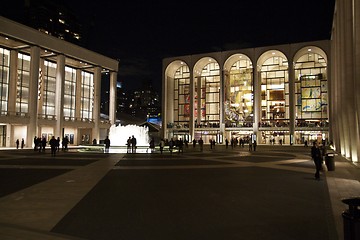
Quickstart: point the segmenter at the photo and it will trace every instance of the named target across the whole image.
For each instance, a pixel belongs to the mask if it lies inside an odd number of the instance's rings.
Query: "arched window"
[[[313,52],[309,49],[307,53],[299,57],[295,64],[295,80],[296,112],[296,123],[298,127],[306,127],[310,125],[323,125],[328,119],[328,103],[327,80],[327,64],[325,59],[319,54]]]
[[[217,127],[220,123],[220,72],[218,63],[210,59],[211,62],[205,65],[202,69],[200,74],[195,82],[195,91],[194,95],[195,97],[194,106],[197,123],[206,126]]]
[[[288,63],[287,59],[280,55],[275,52],[264,61],[261,67],[261,120],[265,125],[269,124],[269,126],[283,127],[288,125],[289,113],[289,92],[288,69]]]
[[[225,102],[224,106],[225,114],[225,123],[227,127],[252,127],[253,119],[253,81],[252,77],[253,69],[250,59],[240,56],[241,60],[236,61],[231,67],[228,74],[225,78]]]
[[[188,66],[184,65],[176,70],[174,77],[174,124],[178,126],[184,127],[188,127],[189,123],[190,113],[190,74]]]

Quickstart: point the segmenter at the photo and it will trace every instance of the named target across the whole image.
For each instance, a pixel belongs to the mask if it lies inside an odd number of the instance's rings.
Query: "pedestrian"
[[[45,152],[46,143],[47,143],[46,139],[44,136],[41,141],[42,151]]]
[[[92,141],[93,145],[95,145],[97,144],[97,140],[95,139],[93,139],[93,143]]]
[[[36,151],[38,146],[38,144],[37,139],[38,139],[36,135],[33,140],[34,146],[34,151]]]
[[[252,147],[253,147],[251,139],[249,141],[249,151],[252,151]]]
[[[105,147],[105,153],[109,153],[110,143],[110,138],[109,140],[108,135],[104,141]]]
[[[171,140],[169,142],[169,150],[172,155],[173,148],[175,143],[174,142],[172,137]]]
[[[153,153],[155,148],[155,144],[154,137],[152,137],[149,144],[149,147],[151,151],[151,153]]]
[[[229,142],[227,138],[225,140],[226,150],[228,147]]]
[[[21,149],[23,149],[25,145],[24,140],[24,138],[22,138],[21,143]]]
[[[315,178],[316,180],[320,180],[320,172],[322,165],[322,158],[321,151],[316,141],[314,141],[311,150],[311,156],[314,162],[316,170],[315,174]]]
[[[16,142],[16,147],[18,150],[19,146],[19,139],[17,139]]]
[[[203,150],[203,141],[201,137],[198,141],[200,148],[201,153]]]
[[[194,138],[192,142],[193,144],[193,148],[197,147],[196,146],[196,142],[197,142]]]
[[[53,135],[51,139],[49,142],[49,144],[51,148],[51,156],[55,156],[56,155],[57,147],[57,141]]]
[[[68,151],[68,145],[69,141],[68,136],[65,136],[62,141],[62,150],[64,151]]]
[[[58,151],[59,153],[60,145],[60,138],[59,136],[56,140],[56,151]]]
[[[257,144],[256,140],[254,140],[253,147],[253,151],[256,151]]]
[[[160,150],[161,155],[163,152],[163,148],[164,150],[165,143],[164,139],[161,139],[159,144]]]
[[[177,153],[183,153],[183,142],[182,138],[180,138],[178,144],[179,152]]]
[[[127,140],[127,144],[126,142],[127,148],[127,153],[130,153],[131,151],[131,138],[130,136]]]
[[[135,137],[133,136],[135,135],[132,135],[131,144],[132,149],[132,153],[136,153],[136,149],[137,147],[136,144],[137,146],[137,141]]]

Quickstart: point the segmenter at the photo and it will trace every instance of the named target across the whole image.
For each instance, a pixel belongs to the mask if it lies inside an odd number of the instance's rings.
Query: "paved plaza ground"
[[[197,148],[185,148],[183,153],[150,153],[136,154],[89,152],[80,152],[75,149],[65,152],[59,152],[56,157],[51,157],[50,152],[41,153],[30,150],[0,150],[0,239],[79,239],[168,240],[237,240],[241,239],[282,240],[343,240],[342,213],[347,207],[340,199],[360,196],[360,168],[352,164],[340,156],[335,156],[336,164],[335,171],[322,172],[320,182],[314,179],[314,165],[310,157],[310,148],[299,146],[269,146],[259,145],[256,152],[249,152],[247,148],[216,146],[215,150],[205,146],[203,153]]]

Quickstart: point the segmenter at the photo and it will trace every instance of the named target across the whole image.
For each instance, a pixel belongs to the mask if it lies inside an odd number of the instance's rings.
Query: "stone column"
[[[100,67],[96,67],[94,73],[94,99],[93,112],[94,126],[92,129],[92,139],[90,139],[91,141],[95,138],[98,142],[100,138],[99,128],[100,114],[100,108],[101,88],[101,69]]]
[[[355,89],[356,93],[360,93],[360,2],[358,1],[353,1],[354,17],[354,39],[353,43],[354,51],[354,73]],[[356,100],[356,106],[355,110],[357,115],[357,121],[356,126],[358,127],[357,132],[359,132],[360,130],[360,95],[356,94],[355,96]],[[359,135],[356,142],[357,148],[357,162],[360,162],[360,142]]]
[[[76,72],[76,86],[75,93],[76,91],[75,98],[75,119],[76,121],[80,121],[81,119],[81,98],[82,80],[82,71],[79,69],[77,69]]]
[[[31,59],[30,64],[30,71],[29,90],[28,109],[29,123],[27,127],[27,135],[25,144],[28,146],[33,143],[33,139],[37,132],[38,114],[37,114],[38,92],[39,65],[40,59],[40,48],[36,46],[32,46],[30,52]]]
[[[293,59],[290,59],[288,66],[289,66],[288,70],[289,82],[289,116],[290,124],[289,128],[290,134],[290,145],[293,145],[295,136],[294,133],[295,135],[295,76]]]
[[[18,57],[18,51],[14,50],[11,50],[10,55],[10,72],[9,87],[8,106],[8,112],[10,115],[14,115],[16,110],[16,97],[17,85],[17,81]],[[14,142],[12,139],[9,141]],[[13,136],[10,137],[13,138]]]
[[[110,75],[110,90],[109,109],[109,118],[110,122],[112,125],[116,123],[116,112],[117,94],[117,72],[111,72]]]
[[[56,79],[56,87],[55,98],[56,104],[55,106],[56,124],[54,131],[54,135],[56,139],[58,137],[62,138],[63,136],[63,127],[64,115],[63,111],[64,95],[65,72],[65,56],[60,54],[57,57]]]
[[[261,120],[261,76],[257,65],[253,63],[254,68],[253,69],[253,88],[254,93],[253,106],[254,104],[253,112],[254,116],[253,131],[256,136],[256,139],[257,143],[261,143],[261,138],[259,130],[259,124]]]

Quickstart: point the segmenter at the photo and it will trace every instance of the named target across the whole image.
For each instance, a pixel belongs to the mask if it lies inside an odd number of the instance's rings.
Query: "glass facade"
[[[64,108],[63,106],[64,115],[65,119],[69,119],[74,120],[75,118],[75,104],[76,84],[76,69],[69,67],[65,67],[65,76],[64,97]]]
[[[274,56],[267,59],[261,67],[261,126],[266,127],[283,127],[288,125],[289,117],[289,92],[288,69],[288,64],[287,60],[278,56]]]
[[[306,126],[306,121],[313,120],[317,121],[320,124],[327,120],[328,116],[327,109],[328,104],[327,95],[327,85],[326,64],[325,59],[318,54],[313,53],[309,53],[300,57],[295,64],[295,85],[296,107],[296,112],[297,126]]]
[[[182,127],[189,127],[190,113],[190,74],[188,66],[182,66],[175,72],[174,85],[174,122],[175,126]]]
[[[236,62],[232,65],[225,83],[225,101],[224,105],[225,117],[225,123],[226,127],[252,127],[253,119],[253,69],[251,61],[248,59],[243,59]]]
[[[93,111],[94,91],[94,80],[93,76],[95,76],[91,73],[82,71],[81,86],[81,109],[80,111],[81,115],[81,119],[84,121],[92,121],[93,119]]]
[[[44,91],[43,92],[43,104],[42,111],[43,115],[49,118],[55,117],[55,111],[56,81],[56,70],[57,64],[48,61],[44,61],[44,78],[43,87]]]
[[[233,53],[226,58],[223,54],[223,67],[215,60],[219,53],[214,53],[214,58],[201,58],[194,63],[193,67],[187,66],[183,68],[181,60],[171,61],[166,68],[164,81],[172,81],[165,90],[167,101],[172,104],[165,108],[164,116],[167,121],[164,132],[166,138],[178,137],[203,139],[206,144],[211,140],[215,140],[219,143],[236,138],[248,141],[256,139],[261,144],[303,144],[305,140],[325,140],[329,138],[328,103],[327,60],[326,55],[321,48],[313,46],[301,47],[296,51],[288,50],[287,55],[279,50],[271,50],[263,52],[256,60],[242,53]],[[189,127],[188,129],[179,129],[173,128],[173,122],[178,125]],[[189,110],[190,112],[192,102],[194,122],[190,122]],[[193,69],[193,88],[191,88],[190,74],[189,69]],[[293,64],[290,74],[289,61]],[[288,56],[294,56],[292,60],[288,60]]]
[[[8,110],[8,104],[9,84],[9,79],[10,59],[10,51],[6,49],[2,48],[0,48],[0,115],[6,115],[6,114]]]
[[[198,127],[206,126],[207,127],[218,127],[220,123],[220,71],[218,63],[213,62],[208,64],[203,68],[200,76],[196,79],[195,84],[195,90],[194,94],[195,98],[194,109],[194,116],[197,116],[196,121]]]
[[[31,56],[20,53],[18,53],[18,65],[17,72],[18,74],[16,90],[16,110],[17,114],[22,115],[24,115],[28,113],[28,105],[29,93],[30,71],[30,57]]]

